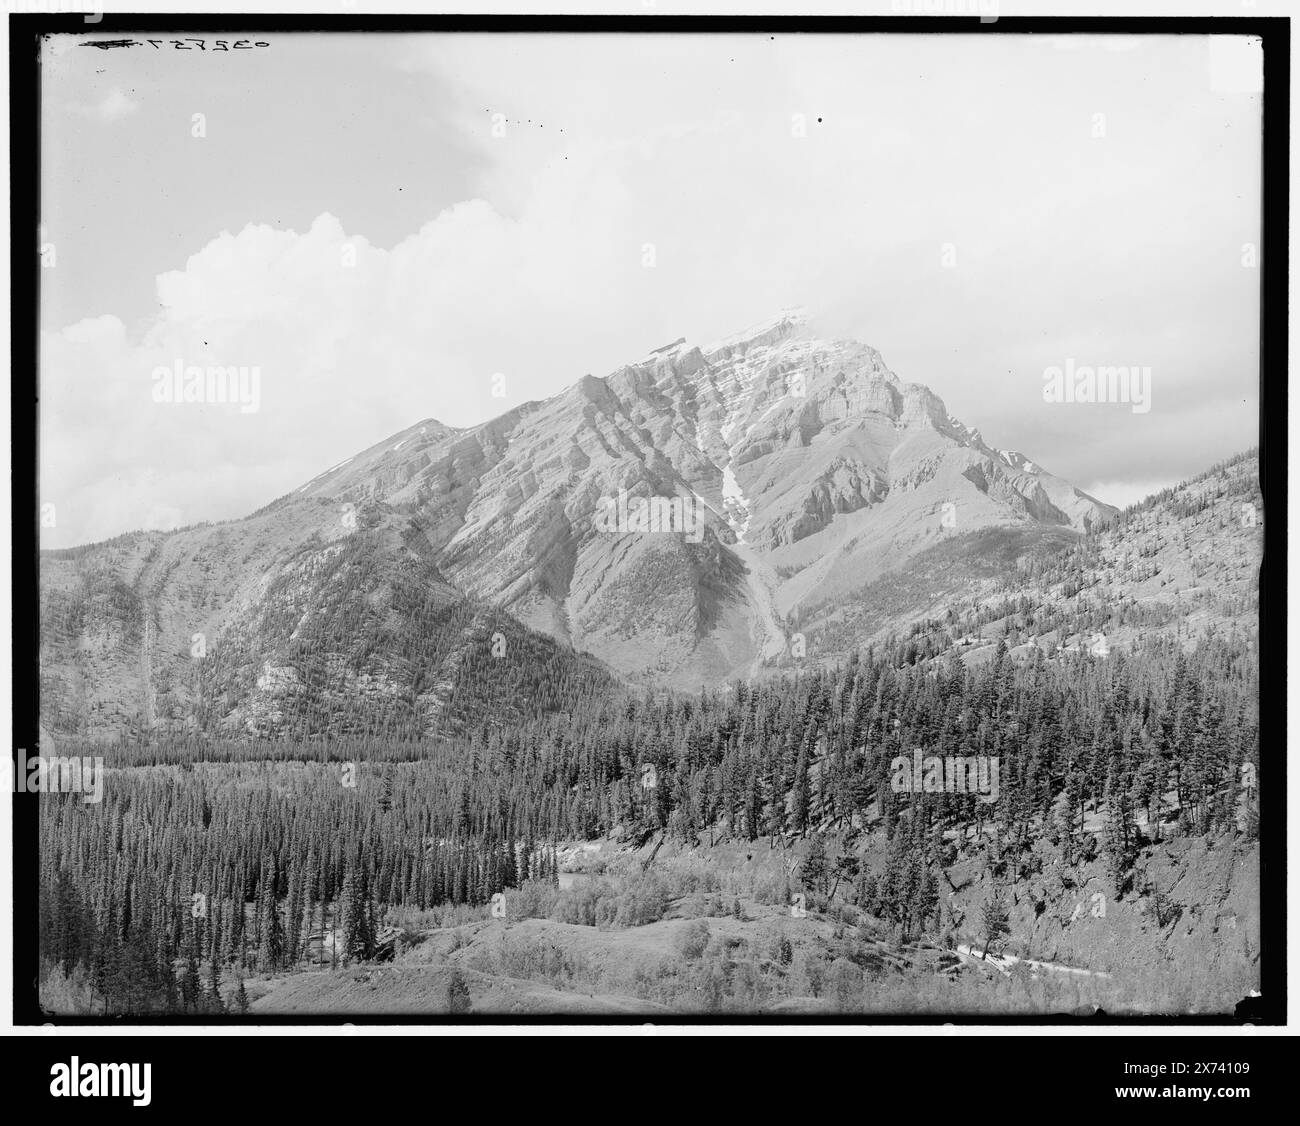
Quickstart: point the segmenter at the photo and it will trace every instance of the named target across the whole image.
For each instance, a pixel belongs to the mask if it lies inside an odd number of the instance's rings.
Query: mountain
[[[449,582],[506,609],[530,626],[595,654],[629,677],[693,688],[750,672],[788,647],[789,621],[808,602],[841,598],[952,534],[992,526],[1048,527],[1078,534],[1115,512],[1015,452],[994,449],[947,412],[941,400],[922,385],[901,383],[871,347],[812,337],[801,313],[790,314],[702,349],[680,339],[601,379],[589,376],[547,402],[527,404],[479,427],[456,431],[427,420],[336,466],[304,486],[296,495],[401,512],[420,528]],[[678,498],[697,519],[689,534],[604,534],[601,516],[619,508],[621,494],[631,505]]]
[[[569,710],[586,694],[608,692],[614,679],[600,663],[527,628],[502,610],[467,597],[447,583],[407,521],[371,513],[361,521],[319,501],[260,513],[241,521],[164,533],[137,533],[91,547],[43,554],[41,568],[41,722],[47,730],[100,737],[185,732],[270,738],[365,735],[407,738],[454,733],[489,722],[506,723],[523,714]]]
[[[1019,453],[991,447],[924,386],[900,381],[874,349],[855,342],[818,340],[797,310],[703,348],[678,339],[600,379],[588,375],[551,400],[523,404],[482,425],[458,430],[427,419],[337,464],[243,521],[119,537],[108,543],[42,555],[42,715],[52,729],[105,733],[173,725],[256,734],[282,734],[290,716],[314,715],[313,731],[344,722],[427,731],[474,716],[487,698],[462,675],[495,649],[511,656],[535,655],[550,672],[516,670],[511,685],[545,684],[544,701],[595,689],[609,669],[628,682],[693,689],[756,673],[797,653],[806,634],[835,640],[817,655],[831,658],[869,640],[880,626],[851,612],[861,593],[959,538],[1005,529],[1028,551],[1041,544],[1063,550],[1117,513]],[[986,561],[975,553],[960,565],[973,573]]]
[[[1153,634],[1172,634],[1188,652],[1201,639],[1237,635],[1253,648],[1259,629],[1264,516],[1257,450],[1249,450],[1123,511],[1083,538],[1049,528],[992,527],[961,534],[913,556],[905,570],[892,572],[860,588],[848,604],[810,610],[799,624],[808,658],[838,653],[864,637],[875,642],[894,636],[911,640],[902,657],[909,663],[956,648],[968,666],[992,658],[1000,641],[1006,643],[1014,660],[1029,660],[1041,651],[1050,657],[1084,649],[1100,657],[1115,649],[1130,649]],[[787,653],[772,663],[787,667],[798,665]]]

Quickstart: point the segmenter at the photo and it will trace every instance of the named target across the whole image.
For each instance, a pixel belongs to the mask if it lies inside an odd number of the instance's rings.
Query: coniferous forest
[[[394,938],[386,913],[488,904],[504,890],[558,879],[557,844],[613,836],[629,842],[814,841],[793,885],[813,895],[837,894],[915,935],[937,921],[938,881],[964,833],[996,826],[999,869],[1013,879],[1033,864],[1032,843],[1047,835],[1070,857],[1102,854],[1117,897],[1128,893],[1139,848],[1175,831],[1182,836],[1253,838],[1257,831],[1259,685],[1254,640],[1211,635],[1191,648],[1159,635],[1103,659],[1083,652],[1015,659],[1002,642],[991,660],[969,669],[954,651],[923,661],[909,640],[869,650],[840,665],[699,694],[587,690],[555,706],[424,742],[385,735],[267,742],[182,738],[81,745],[62,739],[59,753],[104,756],[103,801],[89,805],[77,794],[42,794],[40,936],[46,972],[83,985],[101,1013],[238,1011],[247,1006],[243,976],[292,970],[306,958],[336,966],[391,956]],[[929,755],[996,756],[1001,766],[998,800],[948,792],[922,802],[890,786],[892,760],[917,748]],[[822,836],[882,832],[889,843],[883,867],[824,857]],[[1104,810],[1104,832],[1085,832],[1088,817]]]

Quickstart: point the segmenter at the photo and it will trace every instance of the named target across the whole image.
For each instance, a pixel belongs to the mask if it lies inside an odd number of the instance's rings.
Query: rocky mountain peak
[[[1015,451],[995,448],[949,413],[941,399],[921,383],[903,383],[868,344],[819,336],[802,310],[784,310],[771,320],[702,346],[680,336],[602,378],[587,374],[550,399],[522,404],[480,425],[457,429],[427,418],[339,462],[245,521],[159,539],[150,569],[201,552],[231,561],[219,580],[238,594],[231,606],[215,613],[204,633],[239,630],[253,651],[262,619],[293,617],[299,630],[356,584],[381,610],[399,588],[413,601],[438,585],[440,606],[467,597],[567,646],[587,651],[634,681],[690,688],[752,674],[787,650],[793,630],[806,634],[854,603],[864,588],[957,535],[985,528],[1048,529],[1072,537],[1111,510]],[[384,630],[399,623],[376,610]]]

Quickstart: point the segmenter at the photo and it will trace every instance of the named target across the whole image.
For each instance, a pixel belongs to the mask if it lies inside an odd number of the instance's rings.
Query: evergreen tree
[[[800,867],[800,875],[805,887],[820,895],[825,895],[828,864],[824,839],[819,833],[813,837],[809,852]]]
[[[225,1007],[220,990],[220,981],[219,972],[216,960],[212,959],[209,964],[208,986],[206,999],[208,1008],[214,1013],[224,1013]]]
[[[985,941],[982,956],[986,958],[992,944],[1010,933],[1008,908],[1001,888],[995,885],[990,897],[986,898],[982,906],[981,921]]]
[[[245,986],[244,979],[240,976],[237,989],[234,995],[234,1010],[240,1014],[246,1014],[250,1008],[250,1003]]]

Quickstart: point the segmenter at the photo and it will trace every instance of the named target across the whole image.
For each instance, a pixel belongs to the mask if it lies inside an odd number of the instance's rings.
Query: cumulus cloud
[[[162,315],[135,341],[112,315],[88,320],[42,337],[42,499],[57,503],[60,531],[79,543],[140,526],[165,526],[239,516],[308,479],[346,454],[426,415],[465,425],[505,409],[539,388],[531,366],[540,353],[565,372],[547,391],[581,375],[571,309],[563,297],[610,273],[611,239],[596,239],[586,253],[564,243],[565,228],[533,220],[511,221],[480,200],[454,207],[391,250],[377,249],[324,214],[303,234],[255,225],[213,240],[180,269],[157,279]],[[234,403],[157,401],[155,370],[196,368],[256,368],[260,394],[255,414]]]
[[[304,231],[254,224],[209,240],[178,268],[157,277],[158,316],[130,330],[114,315],[92,318],[42,336],[41,500],[57,503],[60,523],[43,536],[52,546],[100,539],[128,529],[238,517],[297,487],[331,464],[425,417],[467,426],[615,367],[679,336],[706,341],[798,303],[820,313],[826,331],[874,343],[903,378],[928,383],[985,436],[1079,482],[1105,474],[1112,503],[1130,483],[1198,469],[1233,449],[1197,450],[1177,418],[1215,412],[1225,443],[1252,409],[1256,298],[1238,248],[1253,219],[1250,162],[1207,161],[1198,141],[1206,113],[1239,121],[1241,107],[1141,101],[1150,61],[1105,50],[1111,71],[1085,52],[1015,55],[1019,68],[991,68],[967,55],[930,61],[921,86],[908,86],[914,54],[807,38],[779,57],[667,37],[619,55],[589,41],[516,55],[507,90],[497,43],[458,41],[403,57],[404,75],[435,67],[446,85],[463,91],[466,138],[489,168],[477,192],[386,249],[324,212]],[[1068,357],[1101,362],[1153,365],[1157,405],[1149,416],[1044,411],[1041,370]],[[260,406],[155,401],[155,368],[257,367]],[[1097,89],[1130,108],[1105,146],[1088,135]],[[1051,80],[1067,85],[1060,98],[1025,98]],[[1173,43],[1162,58],[1173,67],[1186,45]],[[942,91],[978,89],[980,96],[945,98]]]

